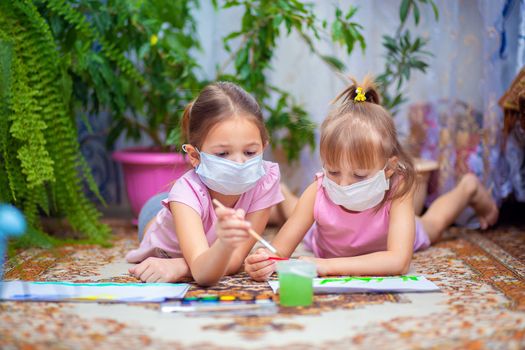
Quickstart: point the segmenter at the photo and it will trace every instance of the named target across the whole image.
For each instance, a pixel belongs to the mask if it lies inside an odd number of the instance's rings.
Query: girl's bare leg
[[[476,213],[480,221],[481,229],[485,229],[497,222],[499,211],[491,195],[473,174],[465,174],[455,188],[436,199],[421,218],[422,224],[432,243],[438,240],[445,229],[450,226],[467,206],[471,206]]]

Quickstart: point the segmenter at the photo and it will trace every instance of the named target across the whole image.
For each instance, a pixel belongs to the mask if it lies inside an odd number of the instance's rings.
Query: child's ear
[[[398,166],[398,157],[396,156],[392,156],[387,162],[387,168],[385,172],[386,177],[389,178],[395,173],[395,170]]]
[[[197,167],[200,163],[200,157],[199,153],[195,147],[189,144],[185,144],[184,146],[183,144],[183,149],[186,153],[191,164],[193,168]]]

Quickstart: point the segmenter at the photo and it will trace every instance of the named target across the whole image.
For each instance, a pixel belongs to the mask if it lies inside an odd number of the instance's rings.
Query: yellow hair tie
[[[367,100],[366,99],[364,92],[363,94],[363,89],[361,87],[357,87],[356,91],[355,91],[357,94],[354,99],[354,101],[358,102],[362,102]]]

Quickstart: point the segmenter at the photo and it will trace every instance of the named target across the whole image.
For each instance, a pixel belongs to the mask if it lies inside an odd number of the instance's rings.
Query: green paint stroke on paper
[[[328,278],[320,280],[320,285],[328,283],[335,282],[345,283],[353,281],[370,282],[381,282],[386,279],[400,279],[404,282],[409,281],[416,281],[420,280],[418,276],[398,276],[394,277],[352,277],[332,278]]]

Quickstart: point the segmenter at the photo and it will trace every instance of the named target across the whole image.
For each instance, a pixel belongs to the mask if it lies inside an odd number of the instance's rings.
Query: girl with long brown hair
[[[146,282],[175,282],[187,277],[192,277],[201,285],[215,284],[223,275],[237,272],[241,267],[244,259],[256,242],[246,231],[249,227],[261,234],[268,221],[271,207],[283,200],[279,185],[280,175],[278,164],[262,160],[262,152],[268,144],[268,137],[261,110],[253,97],[237,85],[227,82],[219,82],[206,86],[194,101],[188,105],[184,113],[182,126],[187,142],[183,147],[193,168],[176,181],[167,197],[163,199],[161,210],[148,216],[149,201],[143,208],[139,217],[139,237],[143,234],[139,248],[128,252],[126,261],[139,264],[130,269],[130,273]],[[227,207],[214,209],[212,199],[217,199]],[[151,202],[161,203],[158,198],[152,198]]]

